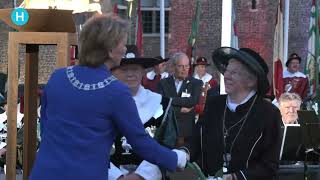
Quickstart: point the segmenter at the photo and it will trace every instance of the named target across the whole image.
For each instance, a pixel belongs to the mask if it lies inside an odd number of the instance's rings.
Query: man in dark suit
[[[172,98],[172,103],[178,124],[179,136],[177,139],[177,147],[183,146],[190,138],[195,124],[195,115],[194,106],[199,102],[200,92],[201,94],[202,81],[196,79],[192,77],[190,77],[188,73],[190,68],[190,61],[187,55],[183,53],[175,53],[171,58],[172,63],[174,68],[174,72],[172,76],[161,80],[158,86],[158,92],[164,96]]]

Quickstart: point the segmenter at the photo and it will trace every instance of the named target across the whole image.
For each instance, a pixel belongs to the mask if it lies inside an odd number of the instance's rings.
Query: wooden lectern
[[[39,45],[57,45],[57,50],[56,67],[63,67],[68,65],[70,60],[70,45],[77,45],[77,38],[75,33],[75,26],[72,20],[72,11],[50,10],[34,10],[29,9],[29,21],[26,26],[27,30],[22,27],[17,28],[11,24],[10,20],[2,19],[4,21],[9,25],[19,30],[20,32],[9,32],[8,49],[8,94],[7,98],[8,106],[8,126],[7,131],[8,137],[7,141],[6,164],[6,179],[11,180],[16,179],[16,158],[17,118],[18,83],[19,48],[19,44],[26,44],[25,74],[24,103],[24,132],[23,155],[23,179],[27,180],[30,173],[36,155],[37,109],[38,66],[38,59]],[[53,21],[49,19],[39,21],[39,18],[45,18],[57,16],[61,18],[61,14],[65,14],[69,17],[60,20],[59,24],[52,25]],[[48,22],[52,26],[48,29],[52,32],[43,32],[47,29],[42,25],[36,22]],[[67,18],[71,19],[71,27],[69,23],[68,26],[71,28],[66,28],[65,32],[63,32],[63,24]],[[10,16],[11,9],[4,9],[0,11],[0,17],[6,17],[1,15],[2,12],[9,16]],[[33,26],[33,20],[37,26]],[[41,32],[29,32],[32,31],[38,31],[41,30]],[[39,16],[39,14],[43,14],[43,16]],[[22,31],[30,31],[28,32],[21,32]]]

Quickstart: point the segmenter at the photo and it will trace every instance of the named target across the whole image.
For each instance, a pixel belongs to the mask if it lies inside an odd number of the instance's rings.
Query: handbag
[[[178,127],[176,119],[175,114],[172,107],[172,98],[170,98],[169,102],[162,120],[160,125],[156,130],[154,138],[162,145],[167,147],[171,149],[175,147],[177,136],[178,138]]]

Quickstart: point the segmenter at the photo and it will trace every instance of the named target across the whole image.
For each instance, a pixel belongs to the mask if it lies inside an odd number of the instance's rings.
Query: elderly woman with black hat
[[[127,51],[125,57],[121,61],[121,65],[112,69],[112,73],[129,87],[131,93],[138,111],[139,116],[144,127],[150,136],[153,137],[156,130],[162,122],[164,116],[171,106],[169,105],[170,99],[161,96],[161,95],[143,87],[141,83],[142,78],[145,73],[145,69],[156,66],[164,61],[157,58],[152,58],[140,57],[140,56],[135,45],[127,45]],[[120,133],[115,140],[115,149],[114,153],[111,157],[112,162],[115,166],[111,165],[112,168],[109,169],[109,179],[115,179],[121,175],[134,174],[142,179],[149,180],[160,180],[162,177],[159,167],[147,161],[143,160],[143,158],[135,153],[125,137]],[[174,147],[175,143],[175,139],[172,139],[171,147]],[[169,119],[174,122],[176,119]],[[167,115],[165,120],[169,120]],[[172,133],[178,133],[173,131],[172,131]]]
[[[309,82],[307,76],[301,72],[299,72],[301,61],[301,57],[297,55],[299,54],[293,53],[292,53],[286,63],[286,65],[287,69],[283,72],[283,76],[284,92],[298,93],[297,94],[303,99],[307,98],[309,87]]]
[[[281,116],[279,110],[269,102],[263,98],[269,87],[267,76],[268,68],[266,64],[259,54],[252,50],[247,48],[243,48],[239,50],[227,47],[221,47],[213,52],[212,57],[214,62],[218,69],[224,76],[226,95],[212,97],[208,97],[204,111],[203,132],[203,137],[193,137],[193,143],[189,146],[191,153],[191,161],[200,158],[204,161],[201,166],[204,172],[209,178],[213,179],[218,171],[223,170],[225,179],[233,180],[237,179],[262,180],[270,180],[276,177],[277,172],[280,148],[280,134]],[[200,148],[202,144],[202,151]]]

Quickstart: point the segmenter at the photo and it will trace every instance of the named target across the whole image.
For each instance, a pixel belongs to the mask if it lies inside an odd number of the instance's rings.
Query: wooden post
[[[16,153],[17,119],[17,107],[18,85],[18,59],[19,53],[18,44],[11,33],[9,33],[8,52],[8,92],[7,101],[8,106],[7,133],[7,141],[6,164],[6,180],[12,180],[16,179]]]
[[[23,179],[27,180],[29,175],[30,175],[36,152],[36,138],[37,102],[38,71],[38,59],[39,45],[57,45],[57,50],[56,67],[63,67],[69,65],[70,59],[70,45],[77,45],[77,39],[76,34],[63,32],[9,32],[8,53],[8,101],[8,131],[6,161],[7,168],[6,169],[6,180],[12,180],[16,179],[16,154],[17,150],[16,146],[17,132],[17,114],[18,86],[19,44],[26,44],[25,78],[24,101],[24,124],[23,171]]]
[[[38,58],[39,46],[32,44],[26,44],[26,52],[25,71],[26,77],[25,75],[24,98],[24,123],[23,158],[23,179],[27,180],[30,174],[31,170],[35,157],[36,153],[37,131],[37,98],[38,76]]]

